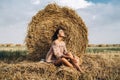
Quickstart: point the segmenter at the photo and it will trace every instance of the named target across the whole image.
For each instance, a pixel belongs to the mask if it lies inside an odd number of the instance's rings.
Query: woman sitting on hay
[[[52,42],[53,40],[51,47],[46,56],[46,62],[51,62],[55,64],[55,65],[59,65],[63,64],[67,66],[76,68],[77,70],[83,73],[83,72],[79,65],[79,58],[76,56],[71,54],[71,52],[68,52],[66,48],[65,42],[63,40],[64,36],[65,38],[64,29],[61,27],[59,27],[56,31],[52,37]]]

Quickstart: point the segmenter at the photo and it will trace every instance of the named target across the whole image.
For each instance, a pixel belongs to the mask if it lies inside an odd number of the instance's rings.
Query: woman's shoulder
[[[59,42],[56,40],[55,39],[52,43],[52,45],[54,45],[59,46]]]
[[[60,43],[57,41],[59,40],[55,40],[51,43],[56,44]]]

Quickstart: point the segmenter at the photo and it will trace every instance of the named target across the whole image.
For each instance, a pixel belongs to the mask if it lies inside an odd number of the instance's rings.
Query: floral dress
[[[56,43],[55,44],[54,40],[47,54],[46,58],[46,62],[53,62],[59,58],[63,56],[63,55],[68,53],[66,48],[66,44],[64,42]]]

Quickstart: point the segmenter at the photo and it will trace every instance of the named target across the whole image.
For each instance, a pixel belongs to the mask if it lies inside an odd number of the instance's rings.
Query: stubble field
[[[76,70],[72,68],[67,67],[63,65],[59,67],[55,66],[51,63],[48,63],[40,61],[35,62],[28,60],[27,59],[27,54],[28,56],[27,49],[24,45],[1,45],[0,48],[0,80],[120,80],[120,46],[118,45],[111,45],[107,46],[103,45],[89,45],[89,46],[86,50],[86,54],[83,55],[80,59],[81,63],[80,67],[84,70],[85,73],[80,73]]]

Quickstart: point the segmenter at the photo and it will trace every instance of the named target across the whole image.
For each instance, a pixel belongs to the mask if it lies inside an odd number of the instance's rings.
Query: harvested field
[[[13,63],[9,64],[2,61],[0,61],[0,79],[3,80],[21,80],[119,80],[120,78],[120,60],[120,54],[116,53],[117,54],[104,54],[100,53],[102,54],[85,54],[82,59],[83,59],[83,61],[81,65],[80,64],[81,68],[86,72],[83,74],[79,73],[76,69],[70,68],[63,65],[64,66],[57,67],[50,63],[40,62],[33,62],[24,60],[24,61],[16,63]]]

